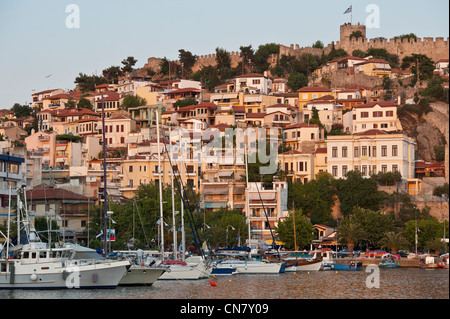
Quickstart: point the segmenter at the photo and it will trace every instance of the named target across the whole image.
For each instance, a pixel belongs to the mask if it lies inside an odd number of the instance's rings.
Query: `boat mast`
[[[185,235],[184,216],[184,204],[183,199],[184,195],[183,176],[183,164],[184,166],[183,157],[183,139],[181,133],[180,135],[180,183],[181,203],[181,225],[182,237],[181,241],[182,251],[182,261],[185,261]]]
[[[9,259],[9,254],[10,236],[10,221],[11,203],[11,185],[9,188],[9,194],[8,211],[8,219],[7,232],[7,236],[6,241],[7,239],[6,255],[6,259]]]
[[[164,228],[163,213],[162,192],[162,180],[161,159],[160,141],[159,120],[159,111],[160,110],[156,109],[156,118],[157,134],[157,138],[158,160],[159,182],[159,186],[160,208],[160,233],[161,231],[160,240],[160,245],[161,257],[163,260],[164,256]]]
[[[104,247],[104,251],[105,257],[107,254],[107,180],[106,159],[106,148],[105,127],[105,118],[104,103],[104,99],[103,92],[101,92],[102,102],[102,124],[103,146],[103,159],[104,189],[103,193],[104,197],[104,223],[103,227]]]
[[[244,155],[246,171],[246,210],[247,214],[248,234],[248,245],[250,249],[251,247],[251,224],[250,220],[249,201],[249,191],[248,172],[248,155],[246,145],[246,141],[244,141]],[[249,253],[249,257],[251,258],[251,250]]]
[[[172,208],[173,236],[173,248],[174,260],[177,260],[177,249],[178,251],[177,242],[177,232],[176,228],[175,209],[174,188],[174,180],[173,182],[174,173],[172,164],[173,158],[172,150],[171,129],[170,124],[169,127],[169,145],[171,173],[171,181],[172,201]]]

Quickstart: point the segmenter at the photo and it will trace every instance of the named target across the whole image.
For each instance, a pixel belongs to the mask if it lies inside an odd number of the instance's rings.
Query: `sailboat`
[[[161,265],[169,266],[165,272],[161,276],[158,280],[194,280],[203,279],[209,277],[211,273],[211,267],[209,261],[202,256],[185,259],[184,248],[185,243],[184,218],[184,204],[183,199],[184,191],[182,179],[183,169],[183,157],[181,153],[180,160],[180,183],[181,203],[182,229],[182,260],[178,260],[176,251],[175,216],[175,212],[173,211],[174,249],[173,260],[163,260],[164,255],[163,222],[160,223],[161,243],[160,249],[161,261]],[[158,159],[158,166],[161,167],[160,128],[159,127],[159,112],[156,110],[157,141]],[[170,153],[169,157],[171,166],[172,180],[172,200],[174,200],[173,194],[174,190],[173,183],[174,172],[172,162],[172,155],[171,146],[172,148],[171,132],[169,127],[169,141]],[[159,177],[160,205],[160,220],[163,221],[162,185],[162,181]],[[167,148],[164,141],[165,151],[167,155]],[[180,146],[182,141],[180,139]],[[174,210],[174,201],[173,203],[173,208]]]
[[[130,261],[119,261],[77,258],[72,247],[57,247],[53,248],[47,243],[42,242],[32,224],[26,208],[20,198],[21,191],[17,189],[17,205],[16,222],[18,226],[17,239],[17,245],[13,246],[9,236],[10,234],[11,211],[9,205],[6,243],[1,247],[0,272],[0,289],[55,289],[78,288],[116,288],[130,265]],[[20,245],[21,231],[25,232],[26,244]]]

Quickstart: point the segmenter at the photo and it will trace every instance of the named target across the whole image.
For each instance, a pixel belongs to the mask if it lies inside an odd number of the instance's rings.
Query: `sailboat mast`
[[[171,131],[171,127],[169,125],[169,150],[170,154],[171,174],[171,181],[172,201],[172,212],[173,232],[173,248],[174,260],[177,260],[177,248],[178,250],[177,243],[177,232],[176,228],[175,209],[174,186],[174,182],[173,177],[174,179],[174,173],[172,163],[173,158],[172,149]]]
[[[181,135],[180,137],[180,183],[181,203],[181,225],[182,237],[181,241],[182,251],[182,261],[185,261],[185,235],[184,216],[184,204],[183,199],[184,195],[183,176],[183,164],[184,166],[183,157],[183,140]]]
[[[11,185],[9,188],[9,193],[8,210],[8,217],[7,234],[7,243],[6,252],[6,256],[7,260],[9,258],[9,254],[10,238],[10,224],[11,200]]]
[[[103,146],[103,170],[104,188],[103,192],[104,202],[104,214],[103,219],[104,223],[103,225],[104,251],[105,257],[107,254],[107,181],[106,158],[106,148],[105,125],[105,118],[104,103],[104,99],[103,92],[101,92],[102,102],[102,124]]]
[[[160,208],[160,232],[161,234],[160,239],[160,243],[161,257],[163,260],[164,256],[164,226],[163,213],[162,192],[162,180],[161,159],[160,141],[159,120],[159,111],[160,110],[156,109],[156,118],[157,134],[157,138],[158,160],[158,164],[159,182],[159,186]]]
[[[248,231],[248,246],[251,247],[251,225],[250,220],[249,201],[249,191],[248,172],[248,155],[246,145],[246,141],[244,141],[244,153],[246,172],[246,211],[247,215]],[[249,256],[251,256],[251,252],[250,251]]]

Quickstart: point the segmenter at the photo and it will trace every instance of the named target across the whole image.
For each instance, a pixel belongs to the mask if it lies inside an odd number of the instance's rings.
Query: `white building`
[[[243,92],[247,92],[253,94],[269,94],[272,90],[272,80],[268,78],[266,74],[262,75],[262,74],[249,73],[251,74],[247,74],[238,76],[234,79],[235,83],[235,91],[238,92],[242,91]]]
[[[415,147],[416,143],[404,133],[389,133],[376,129],[372,129],[361,133],[350,135],[332,136],[328,136],[326,140],[327,156],[327,171],[332,174],[334,178],[343,178],[350,171],[360,171],[364,177],[368,177],[379,172],[399,171],[404,179],[414,178],[415,174]]]

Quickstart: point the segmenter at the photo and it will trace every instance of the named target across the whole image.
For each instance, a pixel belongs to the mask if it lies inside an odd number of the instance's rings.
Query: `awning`
[[[58,163],[64,163],[65,162],[65,158],[57,158],[56,161]]]
[[[219,173],[218,171],[218,176],[221,177],[231,177],[229,176],[233,175],[234,171],[220,171]]]
[[[260,200],[260,196],[263,201],[266,200],[275,200],[276,196],[276,193],[274,192],[270,192],[272,193],[259,193],[261,194],[255,193],[250,193],[250,200]]]
[[[66,150],[66,147],[68,146],[57,146],[56,149],[56,151],[62,151]]]
[[[271,245],[273,244],[273,240],[271,239],[267,239],[269,240],[266,240],[265,244],[267,245]],[[284,245],[286,244],[280,241],[276,240],[275,239],[275,244],[278,245]]]
[[[228,193],[228,186],[222,186],[218,187],[209,187],[205,188],[205,186],[202,191],[202,195],[215,195],[213,194],[222,195],[227,195]]]

